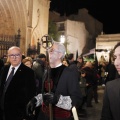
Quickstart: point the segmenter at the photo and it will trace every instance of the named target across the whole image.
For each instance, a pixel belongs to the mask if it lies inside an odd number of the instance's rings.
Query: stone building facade
[[[88,34],[87,30],[85,28],[85,24],[82,22],[70,20],[67,19],[67,20],[60,22],[55,23],[57,24],[57,26],[58,30],[63,37],[64,34],[65,39],[65,43],[64,43],[66,47],[67,53],[74,53],[75,59],[76,57],[76,52],[78,51],[79,56],[81,53],[82,55],[82,50],[86,43],[86,39]],[[61,29],[61,26],[63,26],[63,29]]]
[[[21,38],[20,42],[20,46],[24,54],[28,53],[27,52],[27,49],[29,45],[32,46],[36,46],[39,38],[40,40],[42,36],[46,34],[48,34],[48,20],[49,14],[50,0],[1,0],[0,5],[0,35],[13,35],[17,34],[18,29],[20,29],[21,33],[20,31]],[[46,51],[42,49],[41,52],[45,52]]]

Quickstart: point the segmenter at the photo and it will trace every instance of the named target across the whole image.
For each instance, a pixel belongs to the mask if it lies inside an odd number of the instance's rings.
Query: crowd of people
[[[68,63],[68,67],[77,71],[79,78],[79,83],[81,90],[83,98],[82,105],[81,103],[80,110],[81,110],[83,105],[86,103],[86,107],[92,107],[92,100],[94,99],[96,104],[97,102],[98,104],[98,93],[97,95],[98,80],[101,79],[97,76],[98,74],[97,69],[95,65],[95,64],[90,61],[85,62],[82,56],[79,56],[77,59],[77,61],[74,60],[74,56],[72,53],[68,55],[67,54],[66,61]]]
[[[114,86],[118,86],[120,82],[108,82],[113,80],[119,76],[119,69],[118,65],[119,55],[119,50],[120,42],[114,49],[115,53],[114,54],[115,62],[113,61],[108,63],[103,61],[93,61],[95,62],[89,61],[85,61],[83,56],[81,54],[75,61],[73,52],[66,55],[66,51],[64,45],[58,42],[54,42],[53,46],[48,50],[48,56],[42,52],[34,59],[29,56],[23,56],[20,48],[16,46],[12,46],[8,51],[8,55],[7,56],[6,61],[0,60],[0,120],[43,120],[73,120],[74,118],[72,111],[72,107],[76,106],[77,112],[81,112],[83,109],[87,109],[87,107],[94,107],[92,104],[92,100],[94,100],[96,104],[99,104],[98,95],[97,91],[99,86],[105,86],[105,94],[103,103],[103,107],[101,115],[101,120],[119,120],[119,111],[117,99],[117,95],[115,94],[113,96],[108,93],[108,90],[113,92],[119,91],[119,87],[113,90],[112,83]],[[114,113],[114,108],[118,108],[118,112]],[[115,102],[116,103],[115,107],[111,102]],[[47,62],[47,56],[50,59]],[[119,81],[118,79],[115,81]]]

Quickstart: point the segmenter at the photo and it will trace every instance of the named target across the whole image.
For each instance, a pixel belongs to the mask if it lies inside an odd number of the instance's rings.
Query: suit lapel
[[[6,66],[4,70],[3,76],[2,79],[3,83],[5,83],[7,77],[8,71],[10,66]]]
[[[17,77],[21,75],[19,75],[22,70],[22,68],[23,64],[21,62],[21,65],[20,65],[12,78],[12,79],[9,85],[11,85],[15,83],[15,81],[19,78]]]
[[[15,76],[16,76],[21,72],[24,65],[21,63],[21,64],[18,68],[13,77],[13,80]]]

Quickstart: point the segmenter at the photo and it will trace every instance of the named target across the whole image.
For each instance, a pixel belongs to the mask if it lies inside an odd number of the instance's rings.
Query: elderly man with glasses
[[[44,92],[40,94],[39,94],[33,98],[31,100],[28,104],[27,107],[27,114],[30,115],[32,115],[31,114],[37,106],[42,105],[42,112],[40,112],[38,119],[39,120],[73,120],[72,114],[71,110],[74,105],[75,107],[79,106],[82,100],[81,91],[80,93],[79,79],[76,71],[74,71],[68,67],[67,67],[62,64],[62,60],[64,57],[66,52],[63,44],[56,42],[55,41],[52,47],[49,51],[49,55],[50,73],[49,78],[51,81],[50,80],[51,86],[50,84],[51,88],[49,93],[48,86],[50,85],[46,84],[50,82],[46,79],[44,82],[43,88],[44,86]],[[50,105],[52,105],[52,109],[50,109]],[[52,115],[50,114],[53,113]]]
[[[30,68],[26,66],[22,63],[21,62],[22,57],[22,53],[20,48],[16,46],[12,46],[14,47],[9,48],[8,52],[8,56],[10,64],[11,65],[5,65],[5,66],[2,70],[0,74],[0,120],[20,120],[27,119],[26,112],[26,106],[30,99],[34,97],[36,93],[35,79],[34,75],[34,71]]]

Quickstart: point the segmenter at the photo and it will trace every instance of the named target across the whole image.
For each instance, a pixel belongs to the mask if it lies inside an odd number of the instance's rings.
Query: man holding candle
[[[51,120],[50,115],[49,104],[52,104],[53,120],[73,120],[72,113],[71,115],[72,111],[71,110],[74,105],[75,107],[80,105],[82,101],[82,96],[80,91],[79,80],[78,76],[76,71],[74,71],[70,68],[63,65],[62,64],[62,59],[64,58],[65,54],[65,48],[63,44],[56,42],[55,41],[51,49],[50,47],[49,54],[50,72],[51,92],[48,92],[47,82],[45,81],[44,89],[44,93],[40,94],[39,94],[36,96],[28,103],[27,108],[27,114],[30,115],[34,110],[36,106],[42,105],[42,114],[41,112],[37,120]]]

